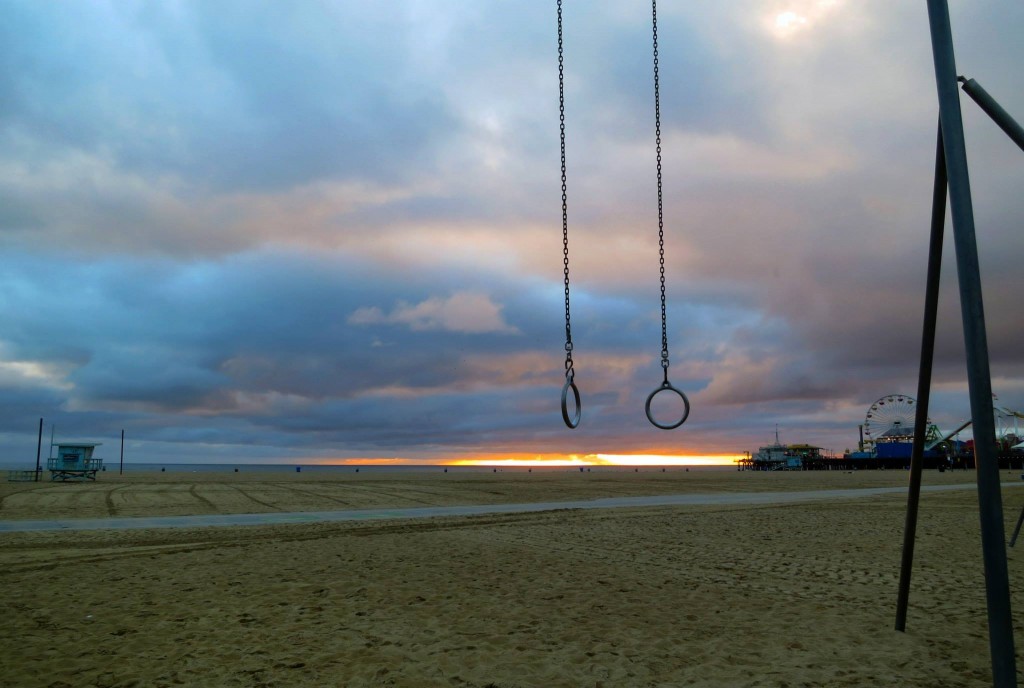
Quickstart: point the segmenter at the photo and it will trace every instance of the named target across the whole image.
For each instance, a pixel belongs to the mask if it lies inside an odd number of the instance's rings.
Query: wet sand
[[[892,631],[905,505],[902,493],[803,503],[629,508],[281,526],[4,534],[0,539],[5,657],[0,666],[0,685],[25,686],[803,686],[991,686],[976,492],[958,490],[923,494],[907,634]],[[646,471],[638,473],[313,474],[135,474],[86,485],[6,484],[0,488],[0,520],[268,512],[558,501],[641,495],[842,489],[904,485],[905,472],[755,474]],[[1024,501],[1024,490],[1004,489],[1008,534]],[[929,473],[925,485],[971,483],[973,473]],[[1011,588],[1021,571],[1021,559],[1014,548],[1009,551]],[[1019,475],[1003,474],[1005,483],[1020,482]]]

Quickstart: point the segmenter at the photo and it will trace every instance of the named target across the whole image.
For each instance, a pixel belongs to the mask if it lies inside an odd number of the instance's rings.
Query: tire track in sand
[[[350,484],[346,486],[352,488],[356,491],[362,491],[364,494],[388,497],[427,506],[437,506],[436,502],[427,501],[408,496],[404,494],[381,489],[367,485]]]
[[[197,490],[197,486],[194,484],[189,487],[189,494],[195,499],[204,505],[215,513],[222,513],[222,510],[212,501],[198,494]]]
[[[118,509],[114,503],[113,496],[112,498],[113,493],[128,487],[128,485],[121,485],[105,491],[104,495],[106,508],[109,516],[113,517],[118,515]]]
[[[254,497],[250,494],[235,485],[229,485],[234,489],[248,499],[252,501],[275,511],[282,511],[282,509],[275,505],[261,500]]]
[[[17,495],[26,493],[31,492],[39,491],[39,488],[28,488],[26,489],[18,490],[7,494],[0,498],[0,510],[1,512],[4,508],[6,500]]]
[[[300,489],[281,483],[271,483],[276,487],[294,492],[300,494],[326,500],[347,506],[355,506],[352,502],[344,500],[325,494],[313,491]]]

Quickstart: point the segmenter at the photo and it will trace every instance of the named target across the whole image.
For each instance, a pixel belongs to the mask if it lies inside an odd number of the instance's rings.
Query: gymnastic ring
[[[574,429],[579,425],[581,418],[581,403],[579,391],[574,382],[572,376],[568,376],[562,389],[561,398],[561,409],[564,422],[570,429]],[[574,416],[570,417],[568,406],[568,394],[571,389],[574,398],[575,408]]]
[[[655,426],[661,429],[668,430],[676,428],[682,425],[688,418],[690,411],[690,404],[685,394],[666,380],[646,398],[645,410],[648,420]],[[684,411],[681,419],[677,422],[671,425],[659,423],[653,416],[651,410],[651,404],[655,396],[660,392],[665,390],[670,390],[679,395],[684,404]]]

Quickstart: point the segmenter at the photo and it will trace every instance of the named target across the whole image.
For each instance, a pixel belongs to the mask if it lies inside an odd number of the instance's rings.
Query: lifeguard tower
[[[51,446],[51,453],[54,446],[57,450],[57,455],[47,458],[47,468],[51,473],[51,481],[73,481],[95,480],[97,472],[101,469],[103,460],[99,458],[93,458],[93,450],[102,443],[74,442],[63,442]]]

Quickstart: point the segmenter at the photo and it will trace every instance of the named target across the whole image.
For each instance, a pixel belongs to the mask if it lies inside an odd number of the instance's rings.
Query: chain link
[[[558,0],[557,8],[559,101],[561,172],[562,216],[563,240],[563,268],[564,276],[566,352],[565,373],[567,379],[572,380],[574,375],[572,354],[573,348],[571,333],[570,292],[568,230],[567,185],[566,160],[564,86],[564,63],[562,9],[562,0]]]
[[[652,0],[653,65],[654,83],[656,147],[657,155],[657,194],[660,280],[661,320],[662,335],[661,364],[665,372],[665,380],[667,381],[669,361],[667,326],[664,235],[662,161],[660,115],[659,64],[656,0]]]

